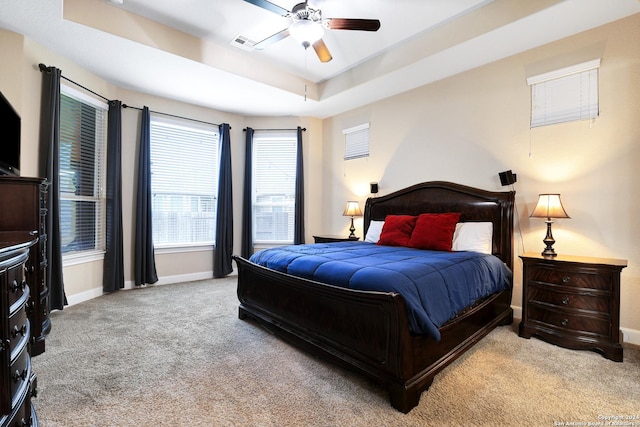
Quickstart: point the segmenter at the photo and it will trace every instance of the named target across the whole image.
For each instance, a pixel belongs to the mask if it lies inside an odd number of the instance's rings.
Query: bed
[[[473,302],[458,311],[455,316],[438,327],[437,336],[416,331],[409,320],[411,314],[404,297],[398,292],[353,289],[332,285],[271,269],[234,255],[238,270],[239,319],[252,319],[289,342],[311,353],[360,372],[388,389],[392,406],[405,414],[419,403],[421,393],[428,388],[437,374],[496,327],[513,323],[513,313],[511,308],[512,282],[507,287]],[[365,236],[373,221],[384,221],[388,215],[419,215],[425,213],[460,213],[459,222],[492,223],[490,250],[509,270],[513,270],[513,216],[514,192],[493,192],[449,182],[434,181],[417,184],[384,196],[368,199],[365,206],[364,221]]]

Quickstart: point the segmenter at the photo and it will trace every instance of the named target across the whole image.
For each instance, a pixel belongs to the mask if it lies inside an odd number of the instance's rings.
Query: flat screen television
[[[21,121],[20,117],[15,110],[0,91],[0,175],[11,175],[20,176],[20,159],[21,137]]]

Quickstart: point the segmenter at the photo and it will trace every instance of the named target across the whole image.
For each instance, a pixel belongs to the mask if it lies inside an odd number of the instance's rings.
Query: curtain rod
[[[150,113],[158,114],[176,118],[183,119],[195,122],[216,126],[220,126],[221,125],[209,122],[182,116],[151,110],[150,109]],[[122,107],[125,108],[130,108],[142,111],[142,108],[131,106],[123,103]],[[231,129],[231,127],[228,128]]]
[[[61,78],[83,89],[104,100],[109,103],[112,101],[103,96],[72,80],[68,78],[61,74]],[[149,111],[156,114],[160,114],[173,117],[211,125],[216,126],[221,126],[218,124],[216,124],[186,117],[151,110]],[[38,66],[41,72],[49,72],[49,67],[41,62]],[[131,108],[136,109],[141,111],[143,109],[136,107],[130,106],[126,104],[122,104],[122,108]]]
[[[102,99],[108,103],[112,101],[111,100],[103,96],[84,86],[72,80],[61,74],[60,77],[65,80],[73,84],[94,95]],[[47,72],[49,71],[49,67],[42,63],[41,62],[38,66],[41,72]]]
[[[297,128],[295,129],[252,129],[255,131],[293,131],[297,130]],[[300,129],[303,131],[304,131],[308,130],[305,128]],[[244,128],[243,131],[247,132],[247,128]]]

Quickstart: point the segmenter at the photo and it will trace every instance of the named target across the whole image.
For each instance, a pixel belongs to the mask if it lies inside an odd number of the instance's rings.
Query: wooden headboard
[[[434,181],[417,184],[381,197],[368,198],[365,205],[364,222],[364,229],[365,237],[371,220],[383,221],[390,214],[418,215],[422,213],[436,213],[457,212],[461,213],[460,222],[493,222],[493,238],[492,253],[501,259],[513,271],[513,210],[515,195],[515,191],[503,192],[494,192],[443,181]]]

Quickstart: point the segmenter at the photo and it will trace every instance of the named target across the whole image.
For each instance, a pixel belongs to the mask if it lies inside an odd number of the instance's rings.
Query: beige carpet
[[[624,363],[610,362],[594,352],[566,350],[535,339],[520,339],[511,327],[499,327],[437,377],[430,389],[422,394],[419,406],[405,415],[391,408],[386,391],[361,376],[315,358],[292,347],[250,322],[238,320],[235,277],[125,291],[91,300],[52,314],[53,330],[46,343],[46,352],[33,359],[39,393],[34,401],[41,425],[46,426],[522,426],[593,425],[607,417],[640,417],[640,351],[626,348]],[[640,419],[622,421],[633,422],[640,426]]]

